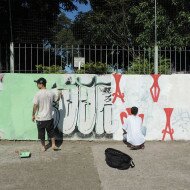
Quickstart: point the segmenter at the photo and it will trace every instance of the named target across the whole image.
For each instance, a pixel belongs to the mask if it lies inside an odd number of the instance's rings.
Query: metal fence
[[[10,49],[9,44],[1,44],[0,42],[0,73],[3,72],[10,72],[10,67],[9,67],[10,65],[10,61],[9,63],[10,59]]]
[[[120,72],[134,74],[150,74],[154,72],[153,68],[154,66],[154,48],[130,47],[125,47],[101,45],[65,45],[61,46],[46,44],[31,44],[15,43],[14,46],[13,59],[14,67],[13,69],[15,73],[39,73],[43,71],[39,69],[40,64],[43,68],[45,66],[49,67],[53,65],[61,67],[61,71],[65,69],[65,66],[69,66],[75,72],[77,68],[74,67],[74,59],[77,57],[81,57],[85,58],[85,63],[93,62],[95,64],[99,62],[106,64],[110,68],[111,72]],[[180,73],[190,73],[190,48],[186,47],[159,47],[159,73],[165,74]],[[10,72],[10,44],[0,44],[0,72]]]

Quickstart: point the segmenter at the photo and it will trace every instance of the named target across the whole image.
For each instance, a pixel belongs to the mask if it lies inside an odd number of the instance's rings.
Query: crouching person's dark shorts
[[[36,121],[38,130],[38,139],[43,140],[41,141],[45,141],[45,131],[47,132],[48,136],[48,138],[53,138],[55,137],[54,128],[54,120],[52,119],[53,120],[41,121]]]

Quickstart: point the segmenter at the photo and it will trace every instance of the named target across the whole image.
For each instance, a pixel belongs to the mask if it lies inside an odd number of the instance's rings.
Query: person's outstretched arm
[[[52,101],[56,102],[60,102],[59,101],[63,96],[63,95],[61,90],[58,90],[58,97],[54,92],[54,100]]]

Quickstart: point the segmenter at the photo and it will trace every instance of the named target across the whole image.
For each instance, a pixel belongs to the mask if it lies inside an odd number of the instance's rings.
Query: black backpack
[[[135,165],[132,158],[128,155],[118,150],[111,148],[107,148],[105,151],[106,161],[107,165],[113,168],[116,168],[120,170],[125,170],[131,167],[131,168],[135,167]]]

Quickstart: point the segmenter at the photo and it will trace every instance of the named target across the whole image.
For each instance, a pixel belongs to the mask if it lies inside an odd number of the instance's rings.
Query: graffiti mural
[[[175,140],[173,139],[174,129],[171,128],[171,124],[170,120],[171,122],[171,117],[173,110],[173,108],[164,108],[164,109],[166,116],[166,124],[165,129],[162,130],[163,135],[162,140],[163,142],[165,140],[166,134],[169,134],[171,139],[171,140]]]
[[[122,75],[120,74],[114,74],[113,76],[115,79],[115,85],[116,83],[115,92],[111,95],[113,96],[113,100],[112,103],[116,103],[115,102],[117,99],[118,98],[124,103],[125,102],[124,99],[124,93],[121,93],[120,86],[120,81],[122,77]]]
[[[113,129],[112,120],[112,114],[111,91],[111,82],[108,77],[97,77],[95,76],[86,78],[84,77],[80,77],[70,76],[63,82],[62,86],[56,87],[59,86],[55,83],[53,86],[53,90],[62,90],[63,98],[60,100],[59,105],[54,105],[54,116],[55,126],[58,127],[59,131],[63,133],[65,137],[70,137],[76,133],[80,137],[84,138],[93,136],[97,138],[104,137],[112,137],[112,127]],[[106,82],[106,78],[108,79]]]
[[[190,98],[189,100],[190,89],[187,85],[190,79],[190,75],[122,75],[118,74],[110,75],[76,75],[72,74],[68,75],[54,74],[43,74],[43,76],[48,81],[47,88],[55,92],[62,91],[63,96],[59,103],[55,103],[53,114],[56,131],[64,138],[75,139],[88,139],[111,138],[115,140],[123,140],[123,135],[122,126],[129,115],[131,115],[130,108],[136,105],[139,109],[139,116],[142,118],[143,124],[147,129],[146,140],[190,140]],[[38,90],[33,81],[42,76],[41,74],[0,74],[0,139],[37,140],[36,124],[31,121],[32,102],[34,95]]]
[[[142,118],[143,124],[147,129],[147,133],[146,140],[165,140],[190,139],[190,129],[189,125],[190,119],[190,103],[189,99],[186,95],[190,91],[188,87],[188,92],[183,91],[183,89],[187,89],[185,86],[185,80],[189,80],[190,76],[177,76],[149,75],[112,75],[112,94],[114,98],[117,93],[117,97],[115,101],[113,101],[113,120],[118,122],[113,127],[120,129],[125,122],[125,120],[130,114],[131,116],[130,109],[133,106],[137,106],[139,109],[139,116]],[[122,131],[118,129],[117,135],[114,139],[122,139]]]
[[[160,89],[159,85],[158,80],[160,76],[159,74],[154,74],[156,75],[151,75],[154,81],[152,87],[150,88],[150,92],[153,100],[154,102],[158,102],[159,97],[160,93]]]

